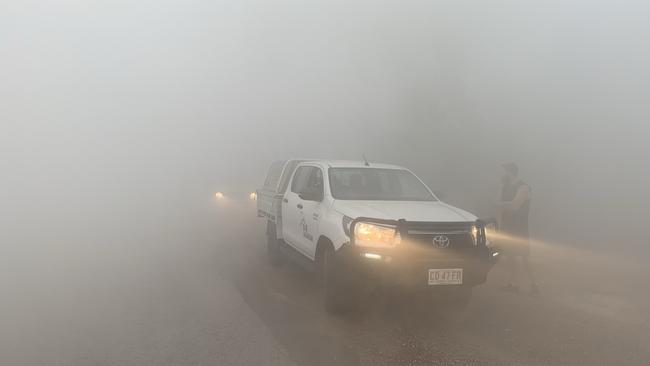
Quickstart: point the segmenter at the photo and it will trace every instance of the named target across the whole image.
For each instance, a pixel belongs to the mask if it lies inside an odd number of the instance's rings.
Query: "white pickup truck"
[[[484,283],[497,253],[489,247],[483,223],[470,213],[441,202],[424,183],[409,170],[398,166],[361,162],[314,160],[290,160],[272,163],[263,187],[257,191],[258,216],[267,219],[268,254],[272,263],[277,265],[290,258],[310,269],[316,271],[324,288],[326,309],[336,311],[354,306],[365,289],[377,286],[402,286],[451,299],[454,306],[462,306],[470,300],[472,287]]]

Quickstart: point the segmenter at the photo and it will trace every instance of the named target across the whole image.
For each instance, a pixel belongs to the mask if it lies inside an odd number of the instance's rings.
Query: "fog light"
[[[499,254],[499,252],[495,252],[491,255],[494,257],[498,256]]]
[[[215,198],[220,199],[222,199],[224,196],[225,195],[221,192],[216,192],[215,194]]]
[[[374,253],[364,253],[363,255],[365,258],[372,259],[380,260],[382,257],[381,255]]]

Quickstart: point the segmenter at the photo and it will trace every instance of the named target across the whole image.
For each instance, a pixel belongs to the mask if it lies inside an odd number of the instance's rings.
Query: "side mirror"
[[[306,201],[311,201],[320,202],[324,199],[322,193],[318,192],[312,192],[306,191],[308,192],[303,192],[299,194],[299,198]]]

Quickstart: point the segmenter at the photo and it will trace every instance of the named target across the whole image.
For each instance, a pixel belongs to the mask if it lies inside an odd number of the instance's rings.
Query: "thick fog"
[[[649,243],[646,224],[650,179],[649,158],[650,74],[650,8],[645,2],[563,1],[453,1],[449,2],[303,1],[69,1],[47,2],[3,0],[0,9],[0,238],[5,283],[15,291],[24,281],[39,289],[41,277],[56,273],[52,266],[83,276],[92,266],[78,262],[120,242],[125,248],[150,247],[182,222],[191,241],[191,221],[213,202],[214,191],[254,191],[262,182],[271,161],[296,157],[348,159],[393,163],[409,167],[449,202],[485,217],[492,217],[503,162],[517,162],[523,179],[533,188],[532,234],[537,240],[592,251],[615,250],[626,257],[647,256]],[[117,269],[99,266],[106,275]]]
[[[2,121],[3,243],[11,243],[39,234],[54,240],[72,225],[83,228],[99,214],[105,226],[109,217],[168,208],[191,199],[200,199],[219,187],[237,185],[255,190],[271,160],[298,157],[359,159],[364,152],[370,160],[408,165],[448,199],[488,216],[499,178],[498,163],[515,160],[520,166],[523,178],[534,188],[534,232],[582,245],[644,247],[649,243],[643,226],[650,180],[647,165],[648,112],[650,87],[648,6],[644,2],[612,3],[584,1],[532,2],[325,2],[317,4],[296,1],[274,2],[66,2],[49,3],[4,1],[0,24],[3,49],[0,61]]]

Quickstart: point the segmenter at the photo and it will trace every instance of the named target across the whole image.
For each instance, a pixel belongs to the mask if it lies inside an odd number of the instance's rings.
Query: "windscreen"
[[[406,201],[436,201],[436,199],[419,179],[407,170],[393,169],[363,168],[329,168],[329,176],[331,191],[334,198],[344,200],[383,200]]]

